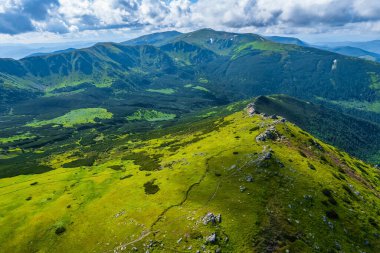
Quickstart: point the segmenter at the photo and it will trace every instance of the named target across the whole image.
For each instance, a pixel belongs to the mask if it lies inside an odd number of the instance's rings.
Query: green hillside
[[[271,115],[279,115],[298,125],[315,136],[360,158],[375,164],[380,164],[380,125],[346,115],[336,111],[325,108],[316,104],[299,100],[283,95],[273,95],[271,96],[261,96],[255,100],[255,107],[257,111]]]
[[[349,114],[380,123],[378,81],[380,74],[380,64],[312,48],[276,43],[254,34],[241,34],[216,31],[209,29],[204,29],[193,32],[182,34],[175,32],[147,35],[125,43],[100,43],[88,48],[47,55],[24,58],[18,61],[6,59],[0,59],[0,113],[7,114],[13,109],[14,114],[23,115],[31,113],[17,108],[21,106],[51,109],[45,105],[47,96],[53,104],[60,104],[63,97],[71,101],[78,99],[83,101],[81,108],[100,107],[91,103],[94,94],[111,107],[121,106],[137,96],[155,96],[148,90],[176,89],[176,96],[162,100],[164,104],[174,98],[191,97],[196,99],[200,96],[209,101],[205,103],[197,103],[204,107],[236,101],[254,96],[280,93],[324,104]],[[208,94],[203,94],[193,89],[185,89],[184,85],[191,84],[195,86],[206,80]],[[193,110],[193,102],[185,105],[187,111]]]
[[[85,134],[75,142],[55,142],[48,145],[26,149],[22,152],[13,151],[13,159],[27,155],[39,166],[54,169],[42,174],[21,175],[0,179],[0,243],[4,252],[196,252],[338,252],[376,252],[380,251],[379,236],[380,211],[379,190],[380,175],[378,170],[317,139],[289,122],[259,115],[251,116],[245,108],[249,102],[241,102],[224,107],[218,107],[190,115],[178,121],[176,125],[142,133],[132,132],[125,134],[104,130],[98,134],[95,128]],[[99,147],[109,146],[100,152]]]

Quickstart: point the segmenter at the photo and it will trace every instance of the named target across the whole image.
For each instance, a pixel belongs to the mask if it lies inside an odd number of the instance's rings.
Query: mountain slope
[[[19,61],[4,59],[0,59],[0,86],[1,92],[0,111],[7,120],[12,117],[18,122],[22,117],[35,115],[35,121],[40,117],[45,120],[64,115],[69,109],[74,110],[85,108],[104,107],[122,115],[131,112],[127,105],[143,97],[155,103],[143,103],[142,107],[154,110],[154,106],[174,109],[177,103],[181,103],[181,112],[192,111],[196,108],[226,103],[255,96],[281,93],[327,105],[355,116],[380,123],[380,101],[379,96],[380,64],[316,49],[272,42],[253,34],[239,34],[203,29],[191,33],[181,34],[173,33],[155,34],[139,40],[144,41],[154,40],[155,45],[141,45],[133,46],[114,43],[101,43],[89,48],[51,55],[25,58]],[[68,107],[62,112],[61,106]],[[31,119],[25,117],[25,123]],[[69,101],[82,101],[75,103]]]
[[[259,115],[249,116],[252,110],[240,110],[249,102],[244,102],[222,108],[214,108],[184,120],[177,126],[154,131],[147,134],[119,136],[110,149],[85,163],[84,158],[89,158],[96,146],[84,153],[86,149],[80,142],[68,149],[63,148],[47,157],[43,158],[44,148],[40,149],[38,161],[43,165],[54,167],[54,171],[42,174],[0,179],[0,241],[3,250],[15,252],[51,251],[58,252],[124,252],[138,251],[163,252],[173,251],[192,252],[197,250],[231,252],[275,252],[288,250],[292,252],[331,252],[335,251],[356,252],[379,252],[378,230],[380,206],[379,195],[379,171],[316,139],[292,124]],[[316,143],[310,146],[310,138]]]
[[[134,39],[123,42],[120,44],[129,45],[158,45],[156,46],[162,45],[166,42],[172,39],[181,35],[181,33],[176,31],[168,31],[166,32],[162,32],[145,35]]]
[[[271,115],[279,115],[298,125],[315,136],[360,158],[376,164],[380,162],[380,126],[367,121],[361,120],[315,104],[299,100],[283,95],[275,95],[271,96],[261,96],[255,100],[255,107],[257,111]]]
[[[301,46],[309,46],[309,44],[297,38],[293,37],[289,37],[273,36],[266,36],[265,38],[271,41],[279,43],[287,44],[291,44]]]

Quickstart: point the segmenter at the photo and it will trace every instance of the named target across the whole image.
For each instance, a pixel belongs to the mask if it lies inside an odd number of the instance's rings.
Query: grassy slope
[[[261,96],[256,99],[255,106],[258,111],[272,115],[276,114],[284,117],[316,136],[331,144],[340,148],[362,159],[376,164],[380,162],[380,125],[346,115],[319,105],[303,101],[284,95],[274,95],[272,96]]]
[[[326,144],[311,145],[309,140],[314,138],[290,123],[279,123],[259,116],[249,117],[242,110],[221,118],[219,109],[214,109],[215,117],[185,121],[176,127],[141,136],[121,136],[109,151],[100,155],[93,165],[63,169],[64,165],[84,157],[77,154],[83,148],[79,145],[69,150],[51,155],[41,161],[57,169],[43,174],[0,179],[0,243],[4,251],[21,252],[85,252],[130,252],[134,246],[142,253],[149,248],[150,252],[194,252],[205,244],[205,238],[215,231],[218,239],[216,244],[205,245],[208,251],[222,248],[223,252],[249,252],[282,251],[289,248],[291,252],[331,252],[341,250],[348,252],[379,252],[380,245],[377,237],[380,211],[379,190],[380,175],[378,171]],[[256,142],[255,137],[272,124],[278,133],[284,137],[280,140]],[[222,223],[215,225],[202,225],[201,218],[208,212],[222,215]],[[340,216],[336,220],[323,217],[332,209]],[[271,159],[262,159],[263,154],[272,148]],[[253,182],[245,181],[248,175],[253,176]],[[244,192],[240,192],[240,186],[246,187]]]

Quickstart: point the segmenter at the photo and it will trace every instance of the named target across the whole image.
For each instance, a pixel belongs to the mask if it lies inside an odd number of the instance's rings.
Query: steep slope
[[[281,120],[252,114],[251,106],[242,112],[248,101],[222,108],[214,108],[182,121],[179,125],[141,135],[123,135],[116,139],[108,150],[85,164],[84,158],[89,158],[96,146],[84,153],[87,148],[78,142],[71,148],[63,147],[57,152],[44,157],[44,147],[38,151],[40,165],[50,166],[56,169],[43,174],[0,179],[0,242],[2,250],[16,252],[74,252],[79,250],[83,252],[164,252],[173,251],[187,252],[204,251],[239,252],[311,252],[378,252],[380,248],[378,237],[380,204],[379,197],[380,171],[316,139],[292,124]]]
[[[271,115],[279,115],[298,125],[315,136],[356,156],[367,161],[370,161],[375,164],[380,164],[380,125],[352,117],[316,104],[299,100],[285,95],[273,95],[271,96],[260,96],[255,101],[255,107],[257,111]]]

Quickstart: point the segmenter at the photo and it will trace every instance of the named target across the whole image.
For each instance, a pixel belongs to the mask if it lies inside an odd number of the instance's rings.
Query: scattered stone
[[[125,214],[126,212],[124,209],[122,210],[113,216],[116,218],[117,218]]]
[[[206,225],[210,223],[214,224],[222,222],[221,221],[221,214],[215,215],[212,213],[210,212],[206,214],[202,219],[203,224]]]
[[[182,239],[182,237],[177,240],[177,244],[181,243]]]
[[[240,192],[244,192],[246,189],[246,187],[245,186],[241,186],[239,187],[240,191]]]
[[[246,181],[249,182],[253,182],[253,177],[251,175],[247,175],[246,177]]]
[[[334,224],[330,221],[328,220],[326,216],[323,216],[323,220],[325,224],[326,223],[332,231],[333,228],[334,230]]]
[[[221,253],[222,252],[220,248],[217,248],[215,251],[215,253]]]
[[[62,226],[58,227],[55,231],[55,234],[58,235],[59,235],[63,234],[66,230],[66,228]]]
[[[254,107],[255,107],[255,104],[253,103],[251,103],[247,105],[246,110],[249,116],[251,117],[255,115],[257,113]]]
[[[270,126],[270,127],[266,129],[263,133],[259,134],[256,138],[256,142],[264,141],[269,140],[276,140],[280,139],[281,136],[277,131],[274,126]]]
[[[137,247],[133,247],[132,250],[133,251],[138,251],[138,248]]]
[[[211,244],[215,243],[217,239],[216,234],[217,233],[212,233],[211,235],[206,238],[206,243],[210,243]]]
[[[278,116],[277,115],[273,115],[269,117],[272,119],[277,120],[278,118]]]
[[[189,245],[188,250],[192,250],[192,246],[190,246]]]
[[[314,146],[321,151],[324,151],[324,148],[319,144],[321,143],[319,143],[313,139],[311,139],[311,142],[313,146]]]

